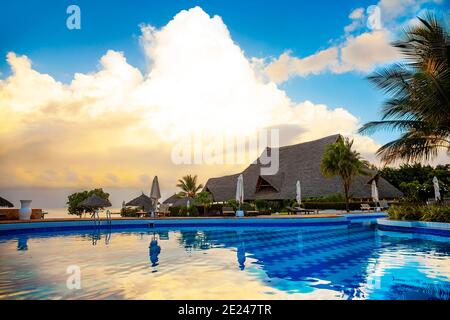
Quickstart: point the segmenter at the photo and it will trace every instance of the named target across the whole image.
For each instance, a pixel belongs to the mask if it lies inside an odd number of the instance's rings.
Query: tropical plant
[[[382,146],[377,153],[386,164],[397,160],[414,161],[423,159],[427,160],[435,158],[440,150],[445,150],[450,154],[450,41],[449,32],[442,22],[429,12],[424,18],[419,18],[420,24],[405,30],[404,34],[402,39],[391,44],[405,57],[404,62],[394,64],[373,73],[367,79],[389,96],[382,109],[383,115],[382,120],[370,122],[364,125],[359,131],[368,134],[381,129],[401,132],[400,137]]]
[[[392,205],[388,210],[389,218],[395,220],[421,221],[438,222],[450,222],[450,206],[442,205]]]
[[[182,206],[179,208],[178,215],[181,216],[198,216],[199,214],[197,207],[193,205],[192,205],[188,207],[186,206]]]
[[[337,176],[341,178],[343,187],[347,213],[349,211],[350,187],[354,178],[359,175],[366,175],[368,174],[366,170],[368,164],[366,161],[362,160],[360,154],[352,149],[353,144],[353,140],[339,136],[336,142],[327,146],[323,155],[320,167],[322,174],[327,177],[335,177]]]
[[[239,206],[238,200],[237,202],[235,199],[231,199],[226,202],[226,206],[233,208],[235,210],[237,210]]]
[[[197,194],[194,200],[194,204],[196,205],[203,206],[204,211],[204,215],[206,215],[208,211],[209,208],[213,202],[212,195],[208,192],[201,192]]]
[[[104,192],[102,188],[99,188],[88,191],[87,190],[80,192],[74,193],[68,196],[68,200],[66,204],[68,205],[68,213],[71,215],[77,215],[81,217],[84,211],[85,212],[91,213],[95,210],[94,209],[87,207],[79,207],[78,204],[94,194],[104,199],[108,199],[109,197],[109,193]]]
[[[433,167],[429,165],[423,165],[419,163],[413,164],[404,164],[397,168],[387,167],[384,168],[379,171],[380,175],[401,191],[403,192],[405,200],[408,202],[424,202],[428,199],[434,197],[434,188],[432,180],[435,175],[439,182],[441,196],[446,197],[450,195],[450,164]]]
[[[181,180],[179,178],[178,183],[176,186],[183,190],[177,194],[181,197],[189,197],[193,198],[196,196],[197,192],[203,188],[202,184],[197,185],[197,175],[193,176],[189,174],[190,175],[183,176]]]
[[[138,213],[140,210],[139,208],[123,207],[120,213],[122,217],[138,217]]]

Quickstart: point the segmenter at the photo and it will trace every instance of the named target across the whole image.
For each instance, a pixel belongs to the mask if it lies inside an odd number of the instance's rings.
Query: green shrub
[[[229,207],[234,208],[232,209],[237,210],[238,206],[239,208],[239,204],[235,199],[231,199],[226,202],[226,206]]]
[[[421,219],[423,221],[445,222],[450,223],[450,206],[446,206],[435,205],[431,206],[426,206]]]
[[[344,202],[302,202],[302,207],[306,209],[331,210],[346,210],[346,203]],[[349,209],[353,211],[356,210],[360,210],[361,208],[361,203],[357,202],[350,202],[349,205]],[[374,208],[375,204],[370,202],[365,202],[363,203],[367,203]]]
[[[255,202],[255,207],[259,210],[266,210],[270,208],[269,206],[269,202],[267,200],[261,199],[256,199]]]
[[[177,216],[179,215],[180,207],[175,207],[171,206],[173,207],[169,207],[170,216]]]
[[[320,197],[313,197],[305,199],[303,202],[315,202],[313,203],[320,202],[325,202],[329,203],[338,202],[344,202],[345,204],[345,198],[343,194],[339,193],[329,195]]]
[[[388,210],[389,218],[395,220],[419,221],[438,222],[445,222],[450,223],[450,206],[434,205],[392,205]]]
[[[188,206],[181,206],[179,209],[178,215],[181,216],[198,216],[199,214],[198,208],[196,206],[192,206],[186,207]]]
[[[123,207],[121,210],[120,215],[123,217],[136,217],[138,216],[139,208]]]

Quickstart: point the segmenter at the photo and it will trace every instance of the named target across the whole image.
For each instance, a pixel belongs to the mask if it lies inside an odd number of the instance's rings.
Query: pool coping
[[[413,233],[429,234],[434,235],[446,236],[450,237],[450,223],[436,222],[414,221],[410,221],[392,220],[384,218],[377,219],[378,228],[381,230],[388,231],[406,232]]]

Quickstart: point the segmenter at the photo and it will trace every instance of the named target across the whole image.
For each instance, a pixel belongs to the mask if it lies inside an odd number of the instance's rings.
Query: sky
[[[218,161],[178,164],[173,158],[175,149],[200,140],[203,148],[218,146],[221,137],[246,138],[269,128],[279,128],[281,145],[303,142],[337,133],[353,138],[358,151],[371,162],[379,164],[374,154],[378,147],[396,137],[396,133],[382,132],[366,137],[357,134],[358,128],[366,122],[379,119],[384,96],[367,81],[366,76],[377,68],[399,61],[402,57],[389,45],[408,27],[417,23],[416,17],[429,10],[449,19],[449,4],[444,0],[315,1],[230,1],[218,0],[196,1],[184,0],[166,1],[72,1],[19,1],[3,3],[0,29],[0,117],[5,120],[0,128],[0,193],[14,202],[23,197],[33,198],[39,206],[63,206],[66,193],[93,187],[103,187],[114,194],[113,205],[143,191],[147,193],[154,175],[158,175],[164,197],[174,194],[176,180],[186,173],[197,174],[202,183],[208,178],[237,172],[254,160],[249,156],[245,161],[225,163]],[[69,29],[67,7],[74,4],[80,8],[80,29]],[[449,163],[447,155],[440,155],[435,163]]]

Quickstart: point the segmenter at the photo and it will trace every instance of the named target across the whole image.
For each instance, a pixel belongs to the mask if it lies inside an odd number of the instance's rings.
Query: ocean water
[[[59,208],[49,208],[41,209],[44,211],[49,213],[45,215],[45,219],[52,218],[76,218],[79,216],[70,215],[68,214],[67,207],[63,207]],[[107,209],[114,213],[119,213],[121,209],[122,208],[118,208],[112,207]],[[105,210],[100,212],[99,216],[102,217],[106,217],[106,212]],[[119,217],[121,215],[114,215],[115,217]],[[85,216],[89,218],[89,215]]]

